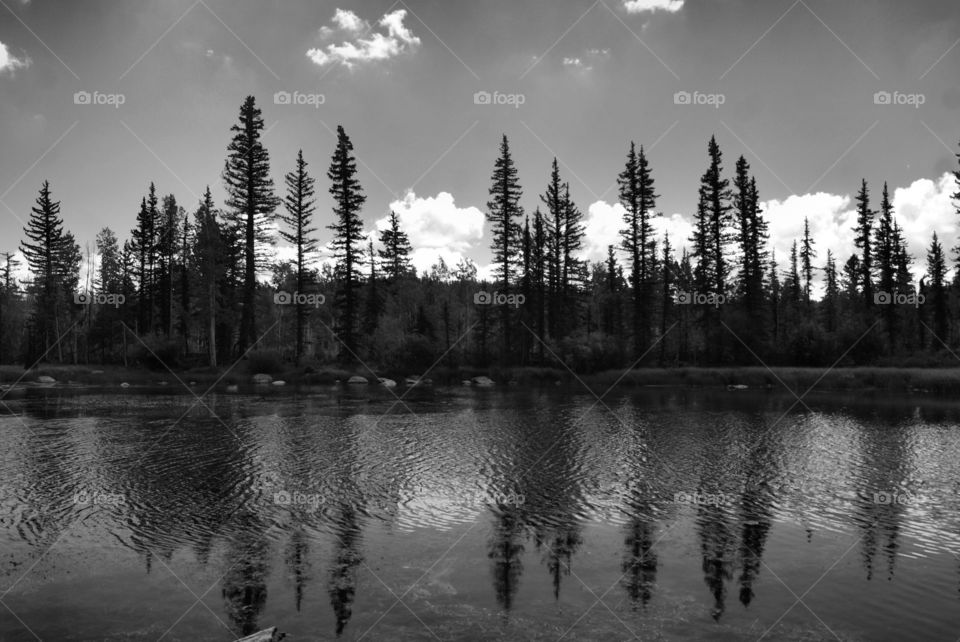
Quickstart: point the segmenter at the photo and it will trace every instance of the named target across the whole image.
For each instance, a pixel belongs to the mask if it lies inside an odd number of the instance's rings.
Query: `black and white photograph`
[[[0,0],[0,642],[554,641],[960,642],[960,2],[938,0]]]

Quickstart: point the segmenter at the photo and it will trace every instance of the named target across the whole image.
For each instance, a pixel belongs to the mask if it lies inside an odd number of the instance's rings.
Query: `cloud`
[[[337,9],[332,20],[336,28],[326,26],[320,29],[321,38],[328,38],[338,31],[345,32],[345,38],[341,44],[330,43],[324,48],[312,48],[305,53],[314,63],[321,66],[338,63],[350,69],[358,64],[366,62],[386,60],[414,50],[419,47],[421,41],[403,23],[407,10],[400,9],[384,15],[378,22],[378,26],[385,29],[387,33],[375,32],[368,39],[359,35],[368,29],[369,25],[354,13],[347,10]]]
[[[333,17],[333,21],[340,29],[348,31],[357,32],[364,30],[368,26],[366,22],[360,19],[353,11],[337,8]]]
[[[918,274],[925,271],[926,252],[929,247],[934,230],[946,249],[951,249],[960,241],[957,237],[957,215],[951,196],[958,188],[952,173],[946,172],[938,180],[922,179],[916,180],[909,187],[895,189],[892,198],[897,219],[903,229],[904,236],[910,253],[918,259],[913,273]]]
[[[601,200],[588,206],[587,213],[584,220],[585,233],[584,240],[584,248],[580,258],[592,262],[604,261],[607,256],[607,245],[614,245],[617,253],[618,260],[623,261],[623,253],[619,251],[621,242],[620,231],[625,225],[623,221],[624,207],[618,202],[611,204]],[[685,217],[675,212],[670,216],[657,216],[650,219],[654,229],[654,235],[659,247],[665,234],[669,236],[674,255],[678,258],[683,248],[689,246],[688,239],[692,232],[692,227]]]
[[[661,10],[671,13],[675,13],[681,9],[684,5],[685,0],[625,0],[624,7],[628,13],[634,13],[655,12]]]
[[[17,70],[29,67],[32,61],[27,57],[18,58],[13,55],[5,44],[0,41],[0,74],[6,73],[12,76]]]
[[[815,265],[821,269],[825,264],[827,250],[831,250],[840,269],[855,249],[853,228],[856,223],[855,203],[852,195],[839,195],[820,192],[815,194],[793,195],[782,201],[774,200],[763,202],[764,216],[770,223],[771,246],[776,252],[780,269],[787,270],[792,241],[802,239],[804,216],[808,217],[817,255]],[[902,229],[909,253],[915,259],[910,270],[917,280],[926,271],[926,252],[935,231],[946,249],[953,248],[958,241],[955,209],[950,195],[957,189],[952,173],[946,172],[938,180],[918,179],[907,187],[890,189],[895,219]],[[871,208],[878,211],[883,185],[870,185]],[[822,271],[816,274],[817,284],[822,284]]]
[[[485,214],[476,207],[460,207],[455,204],[454,198],[449,192],[439,192],[435,197],[418,197],[411,190],[402,199],[391,202],[389,208],[397,213],[401,227],[407,234],[414,249],[411,259],[418,272],[427,271],[441,255],[451,268],[459,262],[473,245],[482,240]],[[385,216],[374,223],[378,232],[389,227],[389,217]]]

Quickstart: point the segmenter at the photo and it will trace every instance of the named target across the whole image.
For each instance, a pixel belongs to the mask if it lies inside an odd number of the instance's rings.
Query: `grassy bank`
[[[833,369],[784,367],[768,369],[761,367],[643,368],[630,371],[614,370],[577,376],[565,370],[550,368],[531,368],[491,369],[437,367],[428,376],[438,385],[458,385],[464,380],[483,375],[490,376],[498,385],[578,385],[581,380],[596,390],[605,390],[615,384],[620,387],[661,386],[708,388],[744,385],[751,389],[783,390],[783,383],[799,394],[815,385],[817,390],[867,390],[916,391],[941,394],[960,393],[960,368],[904,368],[882,367],[840,368]],[[250,383],[253,372],[245,362],[231,369],[196,368],[176,372],[176,377],[169,372],[114,366],[45,365],[26,372],[19,366],[0,366],[0,384],[10,384],[16,382],[35,383],[40,376],[50,376],[60,383],[115,386],[125,382],[133,386],[149,386],[161,384],[179,385],[177,378],[188,384],[195,383],[198,387]],[[373,378],[366,369],[350,369],[280,366],[261,370],[291,385],[331,385],[355,375]],[[378,372],[379,376],[395,379],[401,386],[405,377],[414,373]]]

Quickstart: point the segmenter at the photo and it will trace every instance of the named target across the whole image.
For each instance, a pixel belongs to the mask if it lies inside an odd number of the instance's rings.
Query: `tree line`
[[[174,194],[162,195],[151,182],[137,208],[134,228],[123,243],[109,227],[98,232],[94,248],[83,249],[65,225],[49,181],[43,181],[19,245],[31,278],[19,283],[14,253],[0,253],[0,363],[109,363],[215,367],[254,354],[301,365],[362,363],[383,369],[423,370],[435,364],[476,367],[549,366],[584,371],[639,365],[831,365],[839,356],[846,365],[934,365],[945,363],[960,339],[960,268],[950,273],[945,249],[935,233],[916,273],[885,182],[875,210],[866,178],[857,191],[855,241],[848,257],[819,256],[807,219],[787,258],[772,253],[757,182],[746,159],[740,155],[729,178],[715,137],[708,142],[706,169],[700,178],[690,248],[677,255],[669,237],[656,235],[657,195],[651,163],[643,147],[631,141],[617,183],[623,217],[618,244],[609,246],[604,262],[584,261],[585,221],[555,158],[532,211],[523,209],[524,194],[507,137],[503,136],[492,170],[486,216],[491,228],[493,282],[478,280],[477,266],[467,258],[450,267],[442,259],[421,274],[411,264],[412,245],[395,211],[374,241],[365,234],[361,213],[366,201],[351,140],[341,126],[326,174],[333,206],[327,225],[334,239],[326,246],[333,260],[317,266],[323,249],[317,238],[316,181],[300,149],[279,194],[271,177],[271,158],[260,137],[265,123],[253,97],[247,97],[232,128],[221,178],[228,197],[219,208],[208,187],[188,212]],[[281,239],[294,249],[292,260],[278,261],[269,249]],[[812,296],[816,271],[822,273],[823,295]],[[960,263],[960,247],[951,262]]]

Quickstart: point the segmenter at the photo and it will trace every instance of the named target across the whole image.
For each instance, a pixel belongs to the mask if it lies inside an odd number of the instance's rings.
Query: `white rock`
[[[281,380],[276,380],[272,382],[273,387],[274,386],[283,386],[285,385],[285,381]]]
[[[50,376],[42,375],[37,378],[38,383],[43,383],[47,384],[56,382],[56,380]]]
[[[370,382],[364,377],[355,375],[350,377],[347,382],[349,384],[358,384],[365,385]]]
[[[495,382],[486,376],[480,376],[472,378],[472,380],[475,385],[483,387],[487,387],[495,385]]]
[[[271,375],[263,373],[258,373],[253,376],[253,383],[260,385],[266,385],[270,384],[273,380]]]
[[[462,385],[467,386],[468,386],[472,385],[472,381],[468,379],[462,381]]]
[[[394,388],[398,384],[394,380],[386,378],[378,378],[379,384],[387,388]]]
[[[130,387],[130,384],[126,382],[122,382],[120,385],[121,388],[126,388]]]
[[[748,389],[748,386],[744,384],[729,384],[727,387],[728,390],[741,390]]]
[[[226,387],[226,392],[231,393],[235,393],[239,392],[239,386],[235,384],[231,384]]]

